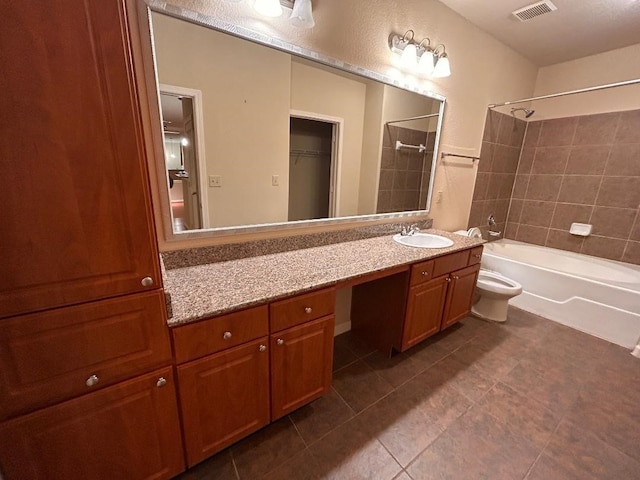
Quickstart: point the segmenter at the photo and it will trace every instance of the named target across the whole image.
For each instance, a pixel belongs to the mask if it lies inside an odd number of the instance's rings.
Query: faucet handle
[[[403,225],[401,228],[401,230],[400,234],[403,236],[407,236],[408,234],[406,226]]]

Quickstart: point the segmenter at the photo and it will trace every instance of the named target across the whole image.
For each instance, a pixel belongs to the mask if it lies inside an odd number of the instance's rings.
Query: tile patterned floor
[[[276,422],[181,475],[179,480],[314,479],[370,479],[381,480],[464,479],[589,480],[640,479],[640,361],[623,348],[516,309],[511,309],[508,322],[500,326],[470,318],[389,361],[348,333],[335,338],[333,390],[330,394]]]

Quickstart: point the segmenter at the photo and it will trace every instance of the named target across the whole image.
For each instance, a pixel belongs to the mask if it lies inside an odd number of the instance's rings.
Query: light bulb
[[[314,27],[315,23],[312,13],[312,4],[311,0],[295,0],[290,18],[290,23],[294,26],[302,28],[310,28]]]
[[[189,145],[189,142],[187,138],[185,137],[184,136],[181,140],[181,142],[182,146],[186,146],[185,147]]]
[[[256,0],[254,5],[254,9],[259,13],[265,16],[270,17],[277,17],[282,15],[282,8],[280,4],[279,0]]]
[[[405,47],[402,53],[401,58],[401,63],[403,67],[411,69],[415,69],[417,66],[417,50],[415,44],[409,42]]]
[[[432,50],[425,50],[420,57],[418,64],[418,71],[423,74],[427,75],[431,75],[434,70],[434,56]]]
[[[438,78],[451,76],[450,64],[449,60],[446,54],[442,54],[438,59],[436,63],[433,71],[432,76]]]

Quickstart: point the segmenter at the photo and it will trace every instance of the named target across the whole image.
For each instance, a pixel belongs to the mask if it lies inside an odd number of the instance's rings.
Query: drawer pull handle
[[[141,285],[146,287],[149,286],[153,285],[153,279],[150,277],[144,277],[141,281]]]
[[[474,257],[479,259],[481,258],[481,254],[473,254]]]
[[[87,387],[92,387],[96,385],[99,381],[99,379],[97,375],[93,374],[87,379],[85,383]]]
[[[262,352],[266,351],[266,346],[261,344],[259,347],[259,351]]]
[[[282,345],[284,344],[284,340],[282,339],[277,339],[276,343],[278,344],[276,345]]]
[[[427,271],[423,271],[421,272],[422,276],[428,276],[428,272]]]
[[[167,384],[167,380],[163,377],[160,377],[157,381],[156,386],[159,388],[164,386]]]
[[[232,333],[229,331],[225,331],[223,335],[223,339],[226,340],[230,339],[232,337]]]
[[[305,313],[309,314],[312,313],[312,308],[310,307],[305,307],[304,309]]]

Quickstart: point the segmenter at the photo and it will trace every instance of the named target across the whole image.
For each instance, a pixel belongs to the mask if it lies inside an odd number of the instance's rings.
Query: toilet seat
[[[496,272],[480,269],[477,284],[479,289],[498,294],[503,294],[513,296],[517,295],[522,292],[522,287],[519,283]]]

